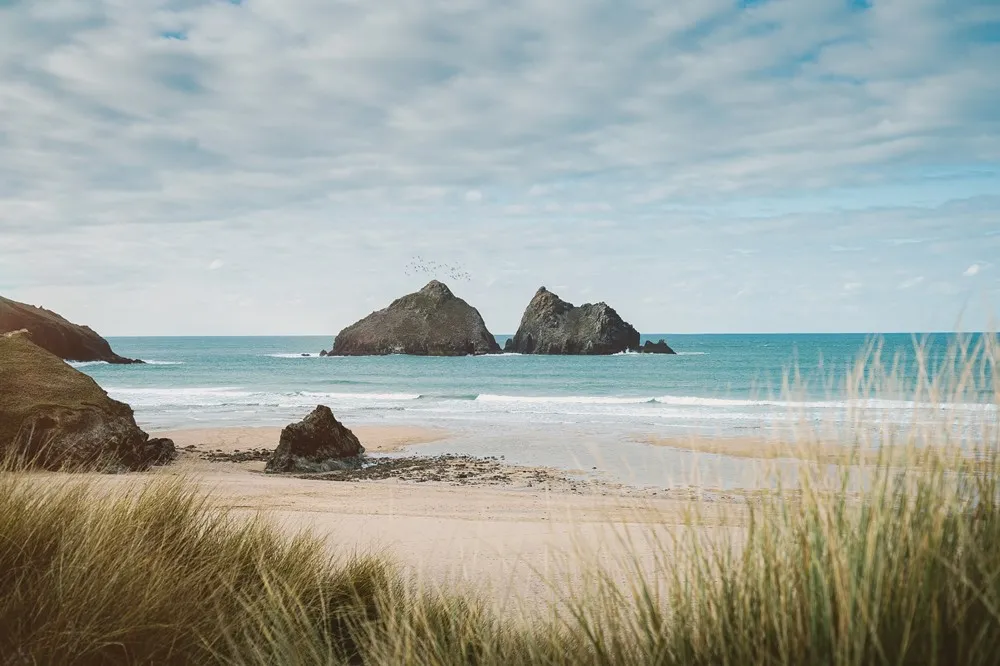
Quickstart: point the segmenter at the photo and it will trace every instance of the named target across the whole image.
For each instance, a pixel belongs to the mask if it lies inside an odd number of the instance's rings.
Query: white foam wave
[[[266,354],[265,356],[272,358],[291,359],[323,358],[338,358],[336,357],[322,357],[317,353],[276,353],[272,354]]]
[[[679,356],[691,356],[704,355],[708,355],[708,352],[700,351],[686,351],[684,352],[676,352],[675,354]]]
[[[771,407],[789,409],[813,409],[817,410],[830,409],[917,410],[966,411],[996,411],[996,405],[981,403],[920,403],[912,401],[877,399],[861,399],[814,401],[796,401],[706,398],[690,396],[668,396],[655,397],[655,402],[666,405],[718,407]]]
[[[107,361],[86,361],[82,362],[76,361],[65,361],[71,366],[75,368],[81,368],[99,365],[108,365]],[[179,361],[143,360],[143,364],[150,365],[161,365],[165,366],[172,365],[183,365],[185,362]]]
[[[839,403],[819,401],[796,402],[792,401],[711,398],[691,396],[674,396],[666,395],[653,398],[656,403],[665,405],[715,407],[761,407],[806,408],[819,408],[836,407]]]
[[[835,400],[821,401],[798,401],[712,398],[693,396],[674,396],[670,395],[643,397],[581,396],[519,396],[488,394],[481,394],[476,398],[476,402],[491,403],[554,405],[633,405],[646,404],[673,407],[738,408],[762,408],[792,410],[841,410],[860,409],[883,410],[930,410],[953,411],[996,411],[996,405],[979,403],[942,403],[938,404],[876,399]]]
[[[401,401],[416,400],[421,398],[421,394],[407,393],[360,393],[302,392],[298,394],[307,397],[358,400],[382,400]]]
[[[286,408],[307,407],[326,402],[335,405],[361,406],[372,403],[396,403],[418,399],[421,395],[406,393],[347,393],[292,391],[253,391],[238,387],[137,388],[109,387],[108,392],[112,397],[136,407],[152,408],[179,407],[271,407]]]
[[[605,397],[583,396],[515,396],[488,394],[481,394],[475,399],[480,402],[493,403],[538,403],[561,404],[579,404],[612,405],[649,403],[653,401],[653,397]]]

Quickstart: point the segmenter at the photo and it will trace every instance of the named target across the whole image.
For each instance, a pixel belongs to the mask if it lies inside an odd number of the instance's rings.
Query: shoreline
[[[677,494],[708,493],[709,501],[735,502],[744,494],[762,489],[757,469],[771,465],[786,466],[796,460],[816,459],[817,447],[800,450],[782,441],[748,436],[740,438],[719,436],[673,437],[624,432],[617,438],[619,451],[637,447],[654,459],[658,451],[682,454],[688,462],[702,460],[708,467],[678,464],[676,457],[667,460],[666,475],[654,482],[644,482],[621,472],[613,459],[597,455],[587,462],[572,455],[532,459],[533,453],[554,441],[549,433],[531,433],[542,438],[536,443],[495,433],[457,432],[436,426],[411,425],[352,425],[351,430],[358,436],[371,463],[360,469],[317,474],[288,475],[311,481],[430,483],[469,487],[501,487],[511,491],[541,487],[552,493],[605,495],[654,498]],[[240,426],[234,427],[152,430],[151,436],[172,438],[179,457],[163,470],[195,476],[223,469],[252,474],[263,474],[265,464],[279,442],[281,426]],[[821,446],[820,458],[829,463],[842,462],[847,449],[834,443]],[[700,472],[720,465],[740,468],[743,472],[714,477]],[[577,453],[584,453],[591,444],[581,441]]]

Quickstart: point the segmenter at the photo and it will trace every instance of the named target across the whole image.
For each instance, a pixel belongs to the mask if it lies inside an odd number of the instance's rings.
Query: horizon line
[[[889,330],[887,331],[750,331],[728,332],[666,332],[640,333],[641,337],[664,336],[699,336],[788,335],[868,335],[872,336],[887,335],[987,335],[998,331],[932,330]],[[286,333],[276,334],[255,333],[251,334],[168,334],[164,335],[146,334],[123,334],[105,335],[105,339],[118,338],[253,338],[276,337],[292,338],[297,337],[331,337],[330,333],[300,333],[290,334]],[[515,333],[497,333],[493,337],[513,337]]]

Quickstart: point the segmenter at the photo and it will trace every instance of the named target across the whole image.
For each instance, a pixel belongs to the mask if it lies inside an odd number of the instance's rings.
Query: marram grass
[[[401,575],[391,562],[375,557],[331,559],[324,541],[305,535],[292,538],[261,520],[239,520],[217,509],[180,482],[158,482],[111,496],[64,475],[58,484],[15,469],[0,474],[0,662],[32,664],[567,664],[832,665],[1000,664],[1000,535],[997,350],[992,337],[977,346],[952,350],[953,373],[921,371],[908,383],[913,403],[937,405],[904,429],[880,429],[876,457],[857,457],[864,467],[834,466],[799,452],[795,488],[755,494],[740,510],[742,527],[705,538],[697,502],[690,507],[689,526],[657,544],[655,567],[634,565],[625,578],[595,569],[581,589],[568,590],[551,612],[499,617],[477,598],[427,591]],[[881,363],[876,349],[848,379],[864,397],[891,389],[896,370]],[[993,404],[959,413],[941,406],[967,400],[970,394],[992,396]],[[846,446],[871,451],[869,437],[852,434]],[[798,440],[808,453],[808,432]]]

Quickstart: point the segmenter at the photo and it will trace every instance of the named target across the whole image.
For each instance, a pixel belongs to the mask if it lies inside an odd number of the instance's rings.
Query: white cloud
[[[214,259],[208,266],[208,270],[213,271],[220,269],[224,266],[224,262],[220,259]]]
[[[963,276],[967,277],[971,277],[975,276],[979,274],[982,268],[981,264],[975,263],[967,268],[963,273]]]
[[[1000,83],[994,73],[1000,44],[969,39],[970,28],[999,19],[991,4],[882,0],[859,12],[841,0],[772,0],[747,9],[730,0],[680,0],[676,2],[431,0],[366,4],[309,0],[252,0],[238,4],[200,0],[0,2],[0,289],[71,311],[85,302],[94,315],[75,317],[121,333],[140,322],[160,332],[324,332],[409,288],[400,269],[416,251],[476,268],[483,277],[469,289],[501,330],[515,323],[541,276],[580,288],[601,283],[594,296],[625,307],[658,285],[689,281],[658,314],[657,328],[739,328],[843,325],[843,312],[830,305],[851,270],[868,286],[856,299],[876,298],[878,284],[895,293],[899,266],[933,264],[946,273],[961,257],[990,255],[971,235],[995,226],[996,203],[973,202],[946,211],[886,206],[881,211],[829,214],[836,202],[807,217],[780,210],[746,215],[754,199],[824,194],[834,203],[845,188],[876,188],[910,178],[912,191],[926,189],[926,172],[993,168],[1000,160]],[[201,279],[221,247],[228,262],[206,288]],[[359,279],[365,288],[342,293],[328,309],[331,284]],[[762,249],[733,267],[723,260],[733,246]],[[748,289],[731,312],[715,306],[745,284]],[[127,292],[139,314],[115,309]],[[248,294],[261,312],[238,311]],[[892,303],[871,311],[886,316],[904,306]],[[720,276],[701,277],[709,260]],[[935,241],[892,245],[893,238]]]
[[[898,288],[902,290],[909,289],[919,285],[924,282],[925,278],[922,276],[919,276],[905,280],[899,284]]]
[[[526,187],[601,173],[616,174],[659,199],[884,180],[890,166],[945,160],[963,164],[1000,157],[995,104],[1000,96],[993,68],[1000,46],[967,41],[962,29],[976,17],[941,0],[907,6],[904,30],[899,23],[899,0],[856,13],[840,0],[811,3],[769,2],[745,11],[727,0],[693,0],[662,4],[597,2],[497,3],[481,0],[388,3],[361,11],[349,4],[293,0],[259,0],[243,3],[138,1],[126,10],[110,0],[78,0],[70,12],[21,2],[0,10],[0,99],[6,136],[0,149],[0,191],[53,207],[41,221],[123,219],[202,219],[240,208],[274,207],[335,192],[358,203],[372,190],[380,201],[402,198],[405,189],[506,183]]]

